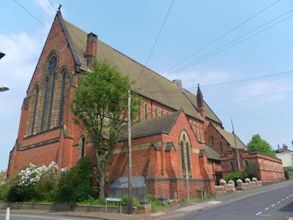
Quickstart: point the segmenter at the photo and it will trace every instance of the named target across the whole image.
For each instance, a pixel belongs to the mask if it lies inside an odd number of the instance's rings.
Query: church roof
[[[141,95],[145,97],[158,102],[175,110],[183,109],[186,114],[199,120],[203,120],[201,116],[195,107],[194,103],[196,103],[196,96],[190,93],[186,97],[186,91],[179,88],[173,83],[167,79],[118,51],[98,39],[97,46],[97,61],[104,61],[118,69],[123,75],[127,76],[132,83],[132,89]],[[82,70],[88,70],[84,56],[86,47],[87,33],[74,25],[62,19],[66,35],[68,35],[68,41],[76,61],[80,65]],[[221,122],[208,106],[205,104],[207,112],[207,117],[221,124]]]
[[[236,147],[235,144],[234,134],[227,131],[218,126],[215,126],[213,125],[216,129],[227,142],[229,143],[230,147],[235,148],[247,150],[247,147],[246,146],[240,139],[237,135],[235,135],[236,139]]]
[[[222,124],[222,122],[221,121],[213,111],[205,101],[204,102],[204,107],[206,111],[206,116],[210,119],[220,124]],[[197,99],[196,95],[187,90],[184,89],[183,92],[186,96],[196,109],[198,109],[197,103]]]
[[[203,144],[203,149],[202,149],[206,154],[207,158],[213,160],[220,160],[220,154],[218,153],[210,147],[207,145]]]
[[[169,134],[173,126],[176,122],[177,118],[180,113],[180,111],[178,111],[167,115],[159,116],[154,118],[143,120],[139,122],[134,123],[132,126],[132,138],[139,138],[153,135],[162,134]],[[122,138],[121,140],[127,139],[127,126],[125,126],[121,129],[122,131]]]

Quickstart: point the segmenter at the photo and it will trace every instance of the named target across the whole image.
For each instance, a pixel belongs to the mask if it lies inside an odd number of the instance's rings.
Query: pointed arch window
[[[55,54],[53,54],[49,59],[47,67],[45,71],[46,71],[46,76],[44,90],[44,99],[43,110],[41,127],[42,131],[50,129],[50,124],[52,113],[52,107],[54,94],[55,80],[55,75],[57,64],[57,58]]]
[[[80,152],[81,158],[84,158],[86,154],[86,140],[84,136],[82,136],[80,140]]]
[[[62,79],[61,86],[60,101],[59,116],[58,121],[58,125],[61,125],[63,123],[64,115],[64,111],[65,97],[66,87],[67,75],[67,71],[64,69],[61,74]]]
[[[36,130],[36,115],[38,102],[39,96],[39,88],[37,84],[33,90],[33,93],[31,99],[30,117],[29,120],[28,133],[26,134],[30,135],[34,134]]]
[[[191,156],[191,145],[190,140],[186,132],[184,131],[182,131],[180,135],[179,140],[181,151],[181,158],[182,170],[182,174],[184,178],[193,176],[191,174],[191,163],[192,165]]]

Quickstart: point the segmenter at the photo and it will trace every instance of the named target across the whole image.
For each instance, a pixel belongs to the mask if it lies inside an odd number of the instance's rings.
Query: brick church
[[[284,178],[281,160],[254,153],[249,153],[245,145],[237,136],[225,131],[221,121],[204,100],[199,86],[196,95],[182,88],[180,80],[170,81],[157,73],[151,70],[99,40],[95,34],[87,33],[63,19],[60,11],[58,11],[51,28],[29,85],[22,105],[19,129],[15,145],[11,151],[8,168],[8,176],[12,176],[25,166],[31,162],[40,165],[49,164],[54,160],[60,168],[73,167],[80,158],[86,156],[93,157],[91,144],[83,127],[74,123],[73,115],[70,108],[70,104],[81,75],[88,71],[93,60],[104,61],[116,68],[133,82],[132,90],[137,92],[143,101],[139,112],[137,121],[133,124],[132,142],[133,146],[133,176],[143,176],[149,193],[157,197],[181,199],[185,197],[187,188],[192,195],[200,190],[213,192],[216,180],[229,173],[245,169],[246,163],[253,163],[259,167],[259,178],[271,181],[277,181]],[[114,150],[114,155],[108,177],[109,182],[127,175],[127,142],[121,141]]]

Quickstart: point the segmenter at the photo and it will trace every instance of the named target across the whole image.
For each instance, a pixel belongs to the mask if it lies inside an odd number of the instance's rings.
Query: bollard
[[[10,207],[7,207],[6,210],[6,220],[10,220]]]

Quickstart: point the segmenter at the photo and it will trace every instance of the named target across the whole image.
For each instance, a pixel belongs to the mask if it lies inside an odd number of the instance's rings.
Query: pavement
[[[261,188],[245,191],[239,191],[221,196],[211,200],[203,201],[185,205],[178,205],[167,208],[163,212],[148,214],[150,215],[136,214],[131,215],[116,213],[92,212],[79,212],[75,211],[59,212],[49,212],[38,210],[11,210],[11,220],[26,220],[30,219],[43,220],[49,219],[54,220],[76,220],[103,219],[122,220],[120,219],[135,220],[186,220],[190,219],[203,220],[211,220],[215,219],[220,220],[228,219],[242,220],[247,219],[254,220],[260,220],[265,219],[270,220],[274,219],[279,220],[284,219],[288,219],[293,216],[293,181],[288,181],[280,183],[265,186]],[[4,220],[5,218],[4,213],[0,211],[0,220]]]

